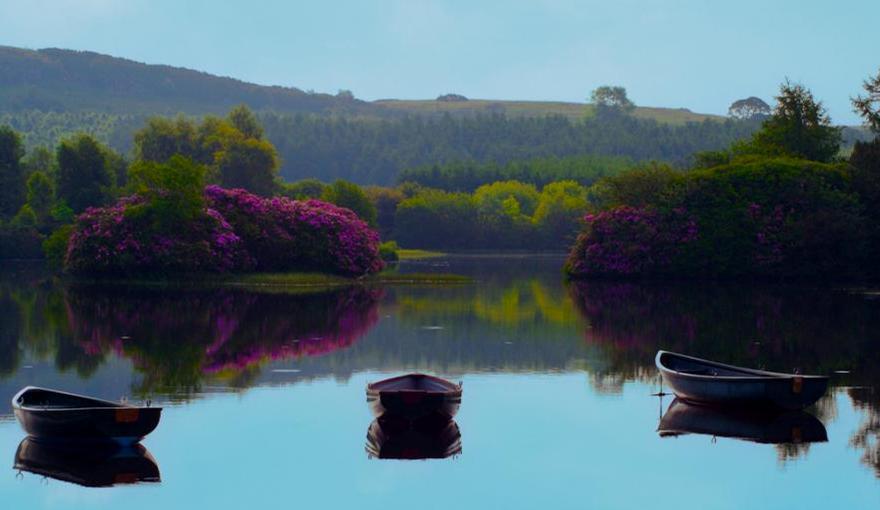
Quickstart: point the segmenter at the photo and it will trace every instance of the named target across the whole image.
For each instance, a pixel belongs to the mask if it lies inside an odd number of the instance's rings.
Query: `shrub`
[[[698,234],[696,221],[681,208],[663,214],[656,209],[647,207],[639,208],[627,206],[621,206],[609,211],[585,215],[586,229],[578,238],[566,264],[566,271],[573,276],[627,276],[666,273],[673,269],[684,246],[696,239]]]
[[[229,190],[209,185],[205,190],[209,206],[219,211],[230,223],[254,259],[257,269],[265,271],[306,270],[323,271],[350,276],[357,276],[378,271],[384,266],[378,252],[379,235],[350,210],[317,200],[297,201],[282,197],[264,199],[240,189]]]
[[[383,261],[389,262],[393,262],[399,260],[399,256],[398,253],[399,247],[395,241],[390,241],[384,242],[379,246],[379,254]]]
[[[89,208],[76,219],[65,257],[65,268],[73,273],[104,276],[115,275],[179,273],[184,272],[225,272],[246,268],[252,265],[243,243],[223,217],[216,210],[206,209],[203,214],[178,227],[172,235],[156,227],[156,223],[145,220],[146,216],[126,214],[129,208],[142,202],[140,197],[123,198],[112,206],[101,208]]]

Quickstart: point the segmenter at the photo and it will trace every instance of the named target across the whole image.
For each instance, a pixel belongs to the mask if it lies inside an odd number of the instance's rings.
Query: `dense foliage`
[[[471,192],[483,185],[506,180],[514,180],[540,187],[553,182],[568,180],[576,181],[587,187],[602,177],[616,174],[633,165],[629,158],[602,156],[584,155],[559,158],[553,157],[509,162],[505,164],[499,164],[495,162],[480,163],[472,161],[460,161],[442,165],[438,164],[403,170],[398,177],[398,182],[412,182],[426,187],[452,191]]]
[[[113,206],[91,207],[77,217],[67,243],[63,266],[72,273],[96,276],[143,275],[207,272],[219,273],[255,269],[267,271],[304,270],[322,271],[351,276],[378,271],[383,265],[378,253],[378,234],[372,230],[351,211],[317,200],[297,201],[282,197],[263,198],[241,189],[227,190],[214,185],[204,188],[206,168],[176,154],[165,163],[141,161],[133,165],[130,174],[134,195],[118,200]],[[52,241],[46,250],[57,250]]]
[[[248,251],[252,255],[258,270],[268,271],[303,270],[322,271],[351,276],[357,276],[378,271],[384,266],[378,253],[379,235],[350,210],[317,200],[296,201],[284,197],[262,198],[239,189],[229,190],[210,185],[205,191],[209,206],[227,218],[237,234],[241,236]]]
[[[430,189],[417,190],[413,195],[400,201],[395,214],[393,228],[394,238],[405,247],[451,249],[557,249],[571,242],[579,224],[579,218],[587,208],[587,189],[572,180],[548,184],[539,192],[535,186],[517,181],[502,181],[479,187],[471,194]]]
[[[735,141],[748,137],[756,127],[755,122],[711,121],[674,126],[624,115],[595,117],[575,122],[562,117],[509,117],[501,115],[462,117],[445,116],[436,118],[414,117],[380,121],[368,119],[330,118],[316,116],[265,114],[261,116],[268,138],[276,146],[283,161],[281,175],[289,180],[317,177],[328,180],[340,178],[363,184],[391,184],[406,169],[465,161],[503,165],[513,161],[589,155],[627,158],[638,161],[655,159],[686,164],[694,152],[724,148]],[[437,185],[444,188],[473,190],[488,180]],[[579,175],[567,175],[566,163],[561,163],[556,171],[553,163],[547,161],[539,165],[560,173],[559,178],[582,179]],[[510,175],[500,175],[494,180],[520,178],[512,167]],[[602,158],[595,158],[595,166],[603,165]],[[585,165],[591,166],[590,158],[585,158]]]

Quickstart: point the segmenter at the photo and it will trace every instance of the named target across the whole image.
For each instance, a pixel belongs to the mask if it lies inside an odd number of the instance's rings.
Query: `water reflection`
[[[685,434],[697,434],[736,439],[760,443],[775,444],[789,443],[798,444],[827,441],[827,433],[823,424],[814,416],[804,411],[788,412],[758,411],[743,409],[725,409],[691,404],[675,398],[659,422],[658,432],[661,437],[667,437]]]
[[[42,442],[31,438],[25,438],[19,445],[15,455],[14,469],[88,487],[107,487],[119,484],[152,483],[160,481],[159,467],[152,455],[140,444],[122,447],[114,443],[90,443],[86,444]]]
[[[860,293],[819,287],[802,287],[710,284],[696,285],[579,282],[568,285],[571,298],[587,323],[584,338],[587,344],[602,349],[603,366],[589,375],[598,390],[619,390],[627,380],[657,381],[653,358],[659,348],[735,364],[785,372],[801,371],[833,375],[831,384],[839,388],[876,388],[880,383],[880,302]],[[855,406],[865,412],[864,424],[851,438],[851,444],[863,451],[863,461],[880,474],[880,406],[874,392],[848,390],[848,394]],[[820,418],[826,419],[834,413],[833,397],[829,395],[813,408]]]
[[[377,306],[382,290],[353,287],[344,289],[312,294],[269,294],[226,290],[177,292],[95,290],[91,289],[68,289],[65,293],[70,329],[84,351],[91,356],[102,356],[109,351],[134,360],[135,365],[145,376],[141,391],[169,388],[195,390],[205,374],[233,378],[246,375],[236,383],[244,386],[249,370],[268,361],[326,354],[350,346],[378,320]]]
[[[367,441],[365,449],[370,458],[415,460],[416,459],[443,459],[460,454],[462,450],[460,429],[454,420],[446,420],[429,423],[422,422],[417,427],[405,421],[399,421],[380,417],[373,420],[367,431]]]

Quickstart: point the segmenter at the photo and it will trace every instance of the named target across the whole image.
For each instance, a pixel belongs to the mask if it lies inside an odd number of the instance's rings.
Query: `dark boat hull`
[[[680,398],[689,402],[707,405],[742,406],[797,410],[810,406],[826,393],[828,382],[827,377],[781,374],[740,368],[673,354],[661,351],[657,357],[657,366],[661,373],[664,383]],[[661,358],[662,355],[680,356],[690,362],[705,362],[708,375],[691,373],[670,369]],[[741,375],[712,376],[711,372],[715,369],[727,372],[741,371]]]
[[[434,394],[416,391],[410,392],[380,392],[368,392],[367,398],[371,411],[375,417],[391,416],[413,420],[432,420],[447,421],[452,419],[456,414],[461,404],[461,394]]]
[[[366,393],[368,405],[375,417],[391,417],[415,421],[419,420],[444,422],[452,419],[456,414],[461,404],[462,391],[461,386],[439,378],[423,374],[410,374],[373,383],[368,385]]]
[[[48,441],[101,441],[112,440],[121,444],[129,444],[136,443],[155,429],[160,421],[162,409],[157,407],[140,407],[126,406],[96,399],[37,388],[25,388],[13,399],[13,409],[16,417],[29,436]],[[28,400],[34,393],[40,393],[38,398],[45,404],[39,405]]]
[[[160,473],[156,461],[142,445],[135,445],[126,447],[110,442],[89,444],[46,442],[31,438],[26,438],[20,444],[16,452],[14,468],[59,480],[89,487],[107,487],[119,484],[128,484],[148,482],[153,483],[160,481]]]
[[[772,444],[795,444],[827,441],[827,432],[823,424],[815,416],[803,411],[758,411],[743,409],[723,409],[691,404],[676,398],[661,419],[657,432],[662,436],[672,436],[684,434],[699,434],[738,439],[752,442]]]

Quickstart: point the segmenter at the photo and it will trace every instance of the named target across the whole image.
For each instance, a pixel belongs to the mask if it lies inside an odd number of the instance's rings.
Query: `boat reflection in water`
[[[775,411],[734,408],[727,409],[691,404],[676,398],[661,419],[657,430],[661,437],[677,436],[684,434],[698,434],[737,439],[759,443],[772,444],[800,444],[827,441],[827,432],[822,422],[812,415],[803,411]]]
[[[25,471],[62,481],[89,487],[107,487],[119,484],[130,484],[160,481],[160,473],[157,463],[150,453],[140,444],[121,446],[112,442],[89,442],[85,443],[47,442],[28,437],[20,443],[15,456],[14,469]]]
[[[462,450],[461,435],[458,425],[454,420],[439,420],[432,422],[422,422],[415,424],[409,421],[396,419],[387,415],[373,420],[367,432],[366,450],[370,458],[389,459],[441,459],[460,454]]]

